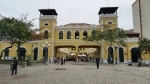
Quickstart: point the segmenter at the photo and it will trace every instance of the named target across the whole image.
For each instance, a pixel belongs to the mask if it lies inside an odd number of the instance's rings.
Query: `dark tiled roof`
[[[39,9],[40,13],[44,15],[58,15],[55,9]]]
[[[91,25],[93,24],[81,23],[71,23],[67,24],[64,25]]]
[[[132,31],[134,30],[124,30],[125,34],[139,34],[141,33],[134,32]]]
[[[112,14],[113,12],[113,14],[117,11],[118,7],[101,7],[98,14]]]

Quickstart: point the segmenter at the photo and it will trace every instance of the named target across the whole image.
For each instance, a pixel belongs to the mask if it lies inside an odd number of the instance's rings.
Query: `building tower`
[[[101,30],[103,31],[103,25],[107,25],[111,27],[109,28],[117,28],[118,26],[118,18],[117,11],[118,7],[101,7],[98,14],[99,16],[99,25],[102,26]],[[104,49],[102,46],[101,51],[101,55],[103,59],[104,57]],[[106,62],[105,60],[104,62]]]
[[[149,29],[150,25],[149,23],[150,17],[150,0],[137,0],[132,4],[132,8],[133,20],[133,29],[134,27],[133,31],[135,32],[142,33],[140,35],[141,37],[145,37],[150,38],[149,34],[150,28]]]
[[[118,18],[117,11],[118,7],[101,7],[98,14],[99,16],[99,25],[105,25],[109,24],[111,28],[115,28],[118,27]]]
[[[54,37],[55,39],[54,32],[54,27],[57,26],[57,15],[58,15],[55,9],[39,9],[40,13],[39,20],[39,28],[41,29],[40,32],[41,33],[45,36],[44,37],[43,39],[45,40],[41,40],[42,42],[47,41],[49,44],[50,42],[50,45],[48,53],[46,54],[47,56],[45,57],[52,56],[51,58],[53,58],[54,54]],[[41,53],[40,55],[42,55]]]
[[[48,31],[48,33],[53,32],[54,32],[54,26],[58,25],[57,24],[57,15],[58,15],[55,9],[39,9],[40,12],[39,21],[40,24],[39,27],[42,28],[40,32],[45,33],[45,31]],[[46,39],[48,39],[47,37]]]

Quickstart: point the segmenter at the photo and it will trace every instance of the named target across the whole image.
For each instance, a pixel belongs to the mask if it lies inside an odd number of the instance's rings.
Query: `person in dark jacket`
[[[97,69],[99,69],[99,65],[100,59],[97,55],[96,60]]]
[[[15,75],[17,75],[17,71],[18,61],[15,56],[14,58],[12,70],[12,75],[14,75],[14,71],[15,71]]]
[[[60,60],[61,60],[61,65],[63,65],[63,55]]]

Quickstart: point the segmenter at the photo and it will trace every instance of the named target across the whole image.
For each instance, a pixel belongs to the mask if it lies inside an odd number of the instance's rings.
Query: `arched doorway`
[[[48,59],[48,49],[49,48],[45,47],[43,49],[43,57],[47,59],[46,60]]]
[[[120,62],[124,62],[124,52],[123,48],[120,47],[119,50],[119,58]]]
[[[7,60],[5,58],[8,57],[9,57],[9,48],[5,48],[4,54],[4,60]]]
[[[26,56],[26,49],[22,47],[19,49],[19,53],[18,60],[25,60]],[[18,51],[18,50],[17,49],[17,51]]]
[[[113,52],[113,48],[111,47],[108,48],[108,54],[109,52],[108,57],[108,61],[110,64],[112,60],[112,63],[114,63],[114,59]]]
[[[38,56],[38,48],[36,48],[38,47],[34,48],[34,60],[37,60]]]
[[[132,48],[131,51],[131,56],[132,62],[138,62],[138,58],[140,57],[141,59],[141,53],[139,49],[137,48]]]

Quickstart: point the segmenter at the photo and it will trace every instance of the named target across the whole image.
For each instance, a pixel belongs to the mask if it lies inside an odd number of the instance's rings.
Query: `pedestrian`
[[[60,61],[61,59],[61,65],[63,65],[63,57],[61,57]]]
[[[91,56],[89,58],[91,63],[91,58],[92,60]]]
[[[15,71],[15,75],[17,75],[17,69],[18,61],[15,56],[14,58],[12,70],[12,75],[14,75],[14,71]]]
[[[138,60],[139,64],[137,66],[141,67],[142,65],[142,60],[139,56]]]
[[[99,69],[99,65],[100,59],[97,55],[96,60],[97,69]]]
[[[64,57],[64,65],[66,60]]]

